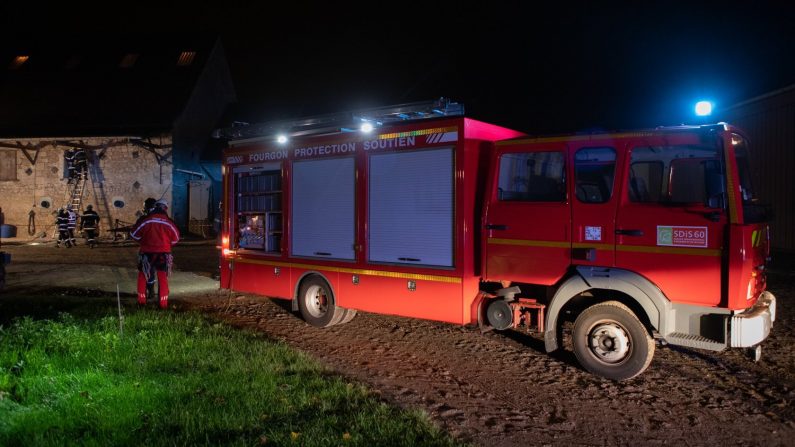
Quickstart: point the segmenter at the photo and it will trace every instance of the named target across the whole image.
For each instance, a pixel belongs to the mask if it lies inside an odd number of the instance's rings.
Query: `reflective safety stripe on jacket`
[[[140,252],[145,253],[170,253],[172,245],[176,244],[179,240],[180,236],[179,230],[174,223],[165,213],[153,211],[135,225],[130,234],[133,239],[139,241],[140,245]]]

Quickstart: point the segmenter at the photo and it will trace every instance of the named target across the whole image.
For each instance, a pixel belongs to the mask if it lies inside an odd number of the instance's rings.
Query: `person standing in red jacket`
[[[167,309],[169,291],[167,278],[170,274],[173,262],[173,257],[171,253],[171,247],[179,241],[180,235],[177,225],[167,216],[168,203],[164,200],[158,200],[150,213],[138,221],[130,232],[130,236],[140,243],[138,268],[139,272],[137,284],[138,298],[138,304],[146,305],[147,283],[156,275],[159,286],[159,304],[162,309]]]

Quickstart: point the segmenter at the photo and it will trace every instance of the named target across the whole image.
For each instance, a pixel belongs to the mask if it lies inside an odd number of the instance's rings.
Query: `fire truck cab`
[[[740,130],[727,125],[662,128],[647,131],[531,138],[517,131],[461,117],[462,109],[451,112],[449,102],[375,109],[377,117],[365,121],[377,125],[362,132],[349,123],[365,120],[356,114],[229,130],[230,146],[224,155],[224,195],[222,231],[221,287],[289,299],[308,323],[322,327],[348,322],[359,310],[507,330],[522,325],[543,335],[547,352],[561,348],[564,324],[573,321],[572,343],[575,356],[587,371],[618,381],[641,374],[652,360],[656,341],[710,350],[757,347],[768,336],[775,317],[775,297],[765,290],[765,264],[770,252],[765,208],[758,205],[750,183],[748,143]],[[289,127],[292,139],[277,139],[278,131]]]
[[[483,223],[484,280],[544,286],[547,293],[544,338],[547,352],[561,348],[561,320],[573,320],[572,348],[581,364],[592,373],[615,379],[627,379],[644,371],[652,359],[655,339],[672,344],[718,351],[730,347],[756,347],[767,337],[775,317],[775,297],[765,290],[765,265],[769,255],[769,234],[764,207],[758,204],[750,182],[748,143],[740,130],[725,124],[706,126],[662,128],[647,131],[543,138],[521,138],[497,142],[492,159]],[[488,306],[487,321],[503,329],[515,325],[523,307],[514,297],[495,300]]]

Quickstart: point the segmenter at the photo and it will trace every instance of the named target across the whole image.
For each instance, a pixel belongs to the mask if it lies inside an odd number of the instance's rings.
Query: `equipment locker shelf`
[[[237,173],[237,208],[239,235],[238,244],[240,248],[262,250],[269,253],[279,253],[281,249],[282,220],[281,216],[282,208],[281,174],[279,170],[255,170],[251,172]]]

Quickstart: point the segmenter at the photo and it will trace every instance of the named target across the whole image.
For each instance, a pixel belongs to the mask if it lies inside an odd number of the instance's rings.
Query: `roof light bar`
[[[454,116],[462,116],[464,112],[464,106],[445,98],[441,98],[437,100],[411,103],[331,114],[292,120],[256,124],[236,123],[230,128],[218,129],[213,132],[213,137],[234,140],[275,137],[280,134],[291,137],[309,135],[330,134],[355,131],[367,131],[362,128],[363,123],[370,123],[374,128],[389,123],[420,120]]]

